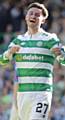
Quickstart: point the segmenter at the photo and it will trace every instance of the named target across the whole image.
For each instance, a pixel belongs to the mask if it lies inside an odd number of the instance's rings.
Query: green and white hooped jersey
[[[18,51],[15,55],[16,67],[16,73],[18,78],[19,90],[20,91],[37,91],[50,90],[50,86],[52,86],[53,72],[53,66],[55,58],[55,56],[51,51],[52,48],[55,47],[59,46],[59,40],[55,34],[51,34],[44,31],[42,31],[40,30],[39,32],[33,35],[29,35],[28,33],[23,34],[25,35],[20,35],[15,39],[13,41],[10,45],[9,47],[13,46],[14,45],[20,45],[21,49],[20,47],[19,53]]]

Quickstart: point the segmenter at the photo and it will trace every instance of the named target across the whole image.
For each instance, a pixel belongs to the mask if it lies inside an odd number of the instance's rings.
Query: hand
[[[9,54],[13,54],[19,51],[20,47],[19,45],[15,45],[9,49]]]
[[[52,48],[52,50],[51,50],[56,56],[61,55],[61,49],[57,47],[56,48]]]
[[[12,59],[12,55],[19,51],[20,47],[19,45],[15,45],[10,48],[9,49],[9,50],[4,53],[5,59],[7,59],[11,60]]]

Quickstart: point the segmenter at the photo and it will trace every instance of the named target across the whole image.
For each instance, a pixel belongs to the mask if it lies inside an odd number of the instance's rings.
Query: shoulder
[[[25,34],[19,34],[21,35],[17,35],[13,40],[14,41],[20,41],[25,40]]]
[[[44,35],[47,39],[48,40],[52,40],[59,41],[60,40],[57,35],[58,34],[52,33],[48,33],[50,32],[43,31],[42,33],[42,37]]]
[[[21,34],[23,35],[19,35],[15,38],[21,40],[25,38],[25,34]]]

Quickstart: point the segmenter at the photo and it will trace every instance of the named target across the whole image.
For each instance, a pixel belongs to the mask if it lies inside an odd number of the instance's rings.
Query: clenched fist
[[[13,46],[10,48],[8,48],[10,49],[6,51],[3,56],[4,56],[4,59],[8,59],[11,60],[13,55],[14,54],[19,51],[20,47],[19,45],[15,45]]]
[[[15,45],[9,49],[9,54],[13,54],[19,51],[20,47],[19,45]]]
[[[56,56],[61,55],[61,49],[57,47],[58,48],[52,48],[51,52],[53,52]]]

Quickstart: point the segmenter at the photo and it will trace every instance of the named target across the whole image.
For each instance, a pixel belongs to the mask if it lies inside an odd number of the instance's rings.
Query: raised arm
[[[3,55],[3,59],[6,60],[12,60],[13,55],[17,52],[19,51],[20,47],[19,45],[14,45],[11,47],[6,51],[5,52]]]
[[[16,42],[17,38],[13,40],[8,47],[8,49],[1,55],[0,56],[0,65],[5,65],[11,60],[12,60],[14,54],[19,51],[20,47],[18,43],[17,45]]]

